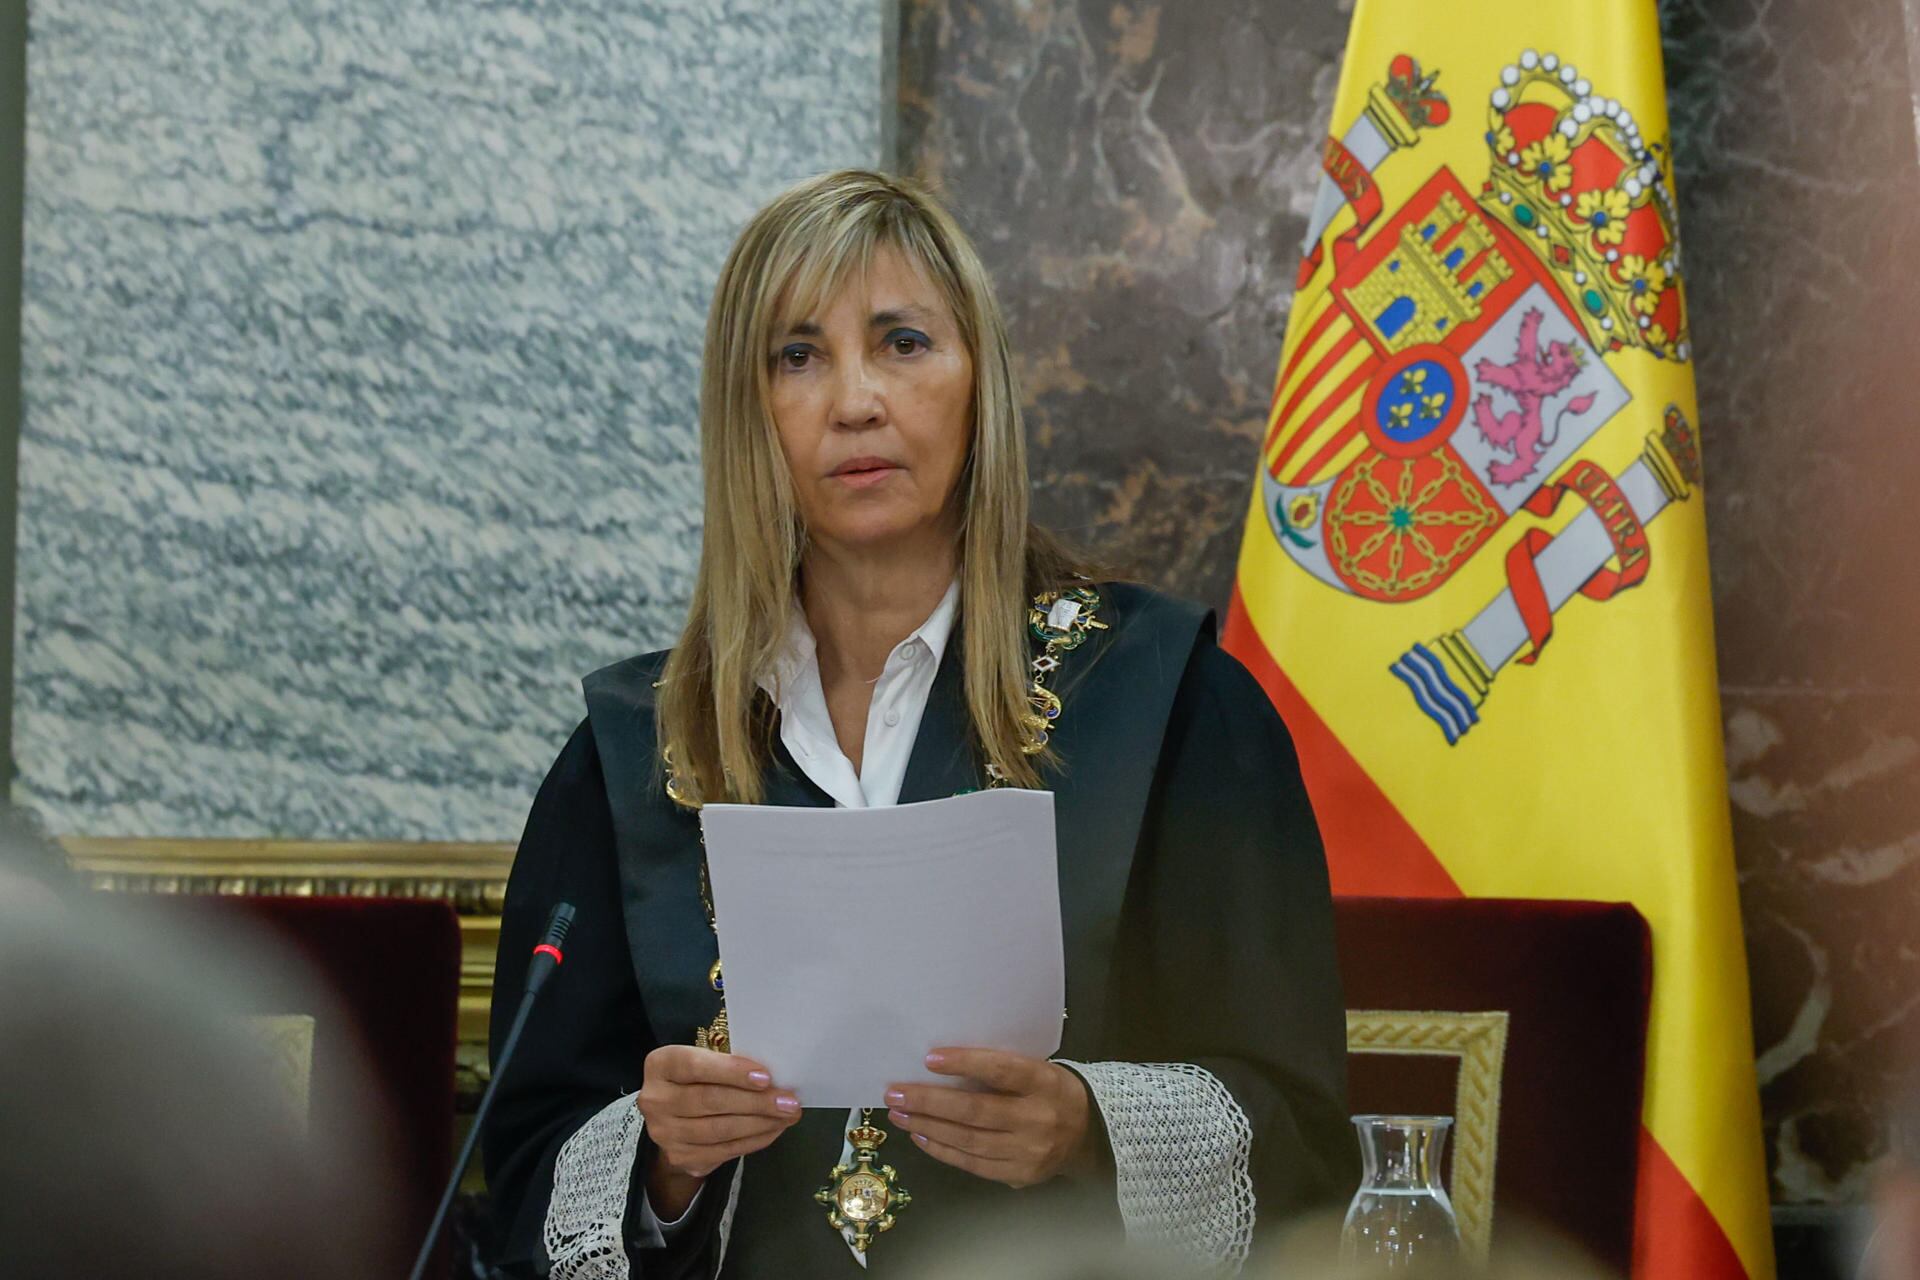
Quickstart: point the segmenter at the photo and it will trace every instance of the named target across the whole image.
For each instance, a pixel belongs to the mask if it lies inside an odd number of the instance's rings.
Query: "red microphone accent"
[[[533,954],[546,953],[552,955],[557,965],[563,962],[564,958],[560,948],[547,944],[540,944],[533,949]]]

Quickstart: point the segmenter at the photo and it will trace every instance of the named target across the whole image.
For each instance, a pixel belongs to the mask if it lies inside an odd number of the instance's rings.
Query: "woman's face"
[[[854,276],[813,315],[791,317],[772,340],[770,408],[811,541],[853,549],[874,549],[929,534],[950,534],[955,526],[955,492],[970,443],[974,377],[971,357],[939,292],[897,250],[885,246],[873,256],[863,282]]]

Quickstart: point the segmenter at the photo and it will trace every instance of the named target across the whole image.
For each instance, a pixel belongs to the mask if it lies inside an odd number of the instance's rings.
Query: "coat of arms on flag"
[[[1630,901],[1651,926],[1654,984],[1633,1218],[1635,1276],[1766,1277],[1772,1269],[1745,966],[1722,753],[1691,348],[1656,6],[1649,0],[1563,6],[1528,0],[1357,0],[1254,484],[1225,638],[1287,718],[1314,805],[1336,894]]]
[[[1473,727],[1498,672],[1511,661],[1531,662],[1552,633],[1554,612],[1577,592],[1599,600],[1637,584],[1651,568],[1643,525],[1698,483],[1697,454],[1686,418],[1670,406],[1635,462],[1616,478],[1589,461],[1561,470],[1632,398],[1608,360],[1629,347],[1677,362],[1689,358],[1665,148],[1644,138],[1628,104],[1604,96],[1570,61],[1529,49],[1504,68],[1489,94],[1484,173],[1471,188],[1444,164],[1396,209],[1383,208],[1375,172],[1451,116],[1447,101],[1413,56],[1398,55],[1343,138],[1329,140],[1327,168],[1339,197],[1322,201],[1309,228],[1305,275],[1319,265],[1319,240],[1343,199],[1356,210],[1355,226],[1334,243],[1334,273],[1281,371],[1263,468],[1264,503],[1275,539],[1298,567],[1331,589],[1390,604],[1429,595],[1490,546],[1507,560],[1508,588],[1441,636],[1412,638],[1391,672],[1452,743]],[[1554,539],[1501,536],[1516,512],[1550,515],[1565,495],[1588,510]]]

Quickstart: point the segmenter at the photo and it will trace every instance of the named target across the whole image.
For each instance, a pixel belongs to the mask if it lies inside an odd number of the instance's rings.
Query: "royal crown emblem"
[[[1679,246],[1664,144],[1647,142],[1631,111],[1620,101],[1596,94],[1590,82],[1555,54],[1528,51],[1501,72],[1500,85],[1491,92],[1486,139],[1492,157],[1487,208],[1533,242],[1576,306],[1596,346],[1612,350],[1635,345],[1667,358],[1686,360],[1687,328],[1679,274]]]
[[[1389,66],[1387,78],[1380,90],[1409,127],[1416,130],[1438,127],[1450,119],[1451,107],[1444,93],[1436,88],[1437,74],[1424,73],[1417,60],[1405,54],[1396,57]]]
[[[1264,448],[1263,502],[1277,543],[1296,566],[1331,589],[1384,604],[1406,603],[1438,592],[1489,546],[1501,542],[1508,588],[1450,632],[1411,647],[1390,669],[1452,744],[1470,731],[1498,673],[1510,663],[1531,664],[1552,635],[1554,613],[1576,594],[1603,600],[1644,580],[1653,554],[1644,526],[1698,484],[1692,429],[1671,405],[1618,477],[1583,455],[1590,442],[1633,401],[1615,361],[1689,359],[1680,256],[1665,140],[1647,137],[1628,104],[1605,96],[1560,54],[1526,50],[1488,87],[1484,179],[1467,180],[1443,163],[1396,205],[1386,198],[1377,176],[1452,118],[1438,73],[1407,53],[1395,58],[1343,135],[1327,139],[1323,182],[1302,246],[1301,283]],[[1527,517],[1551,517],[1564,498],[1587,508],[1552,538]],[[1330,235],[1343,211],[1351,225]]]

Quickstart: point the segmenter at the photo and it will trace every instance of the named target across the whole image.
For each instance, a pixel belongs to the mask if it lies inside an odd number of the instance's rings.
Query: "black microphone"
[[[564,960],[564,945],[577,911],[572,904],[563,902],[553,906],[542,939],[533,949],[520,1005],[492,1069],[491,1078],[475,1114],[474,1119],[409,1276],[411,1280],[421,1280],[465,1172],[474,1155],[485,1118],[541,988]]]
[[[564,960],[563,948],[575,915],[573,904],[561,902],[555,905],[550,915],[543,939],[534,949],[527,976],[524,991],[526,998],[535,995]],[[503,1046],[503,1060],[508,1046]]]

